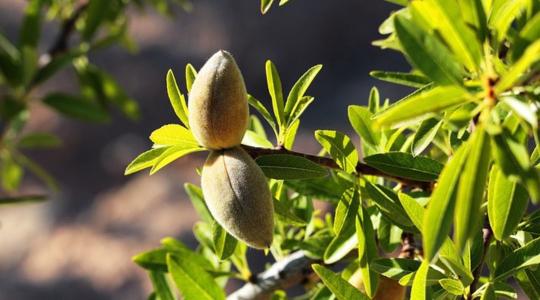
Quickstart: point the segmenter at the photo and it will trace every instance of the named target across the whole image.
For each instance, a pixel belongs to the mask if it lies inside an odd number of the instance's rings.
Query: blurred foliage
[[[16,192],[26,171],[30,171],[53,190],[58,189],[55,181],[47,172],[24,153],[26,149],[34,149],[56,147],[62,143],[56,136],[46,132],[28,132],[25,128],[26,123],[31,119],[30,104],[40,101],[52,110],[64,116],[90,122],[107,122],[110,117],[110,111],[115,108],[130,119],[136,120],[140,114],[137,104],[106,71],[91,63],[88,56],[94,52],[118,45],[131,52],[136,50],[136,45],[130,37],[127,24],[130,16],[126,11],[132,7],[139,10],[152,8],[165,15],[172,16],[174,5],[186,10],[191,10],[191,2],[184,0],[28,0],[19,28],[17,40],[11,41],[0,31],[0,183],[7,200],[0,203],[16,202]],[[56,74],[67,69],[74,70],[80,87],[79,92],[71,94],[57,89],[38,97],[36,91]],[[41,34],[46,23],[56,27],[57,36],[51,41],[43,41]],[[27,201],[28,197],[22,196],[20,201]]]

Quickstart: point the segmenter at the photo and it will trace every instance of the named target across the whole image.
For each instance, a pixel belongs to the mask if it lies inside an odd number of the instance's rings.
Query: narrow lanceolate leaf
[[[288,95],[284,111],[289,123],[291,123],[290,120],[291,113],[296,105],[297,101],[301,99],[315,78],[322,68],[322,65],[315,65],[305,72],[292,87]]]
[[[26,7],[20,33],[20,43],[21,47],[28,47],[33,48],[37,47],[40,35],[40,25],[42,16],[41,11],[44,1],[40,0],[32,0],[28,2],[27,7]]]
[[[443,167],[443,165],[437,161],[423,156],[414,156],[409,153],[401,152],[390,152],[386,153],[382,153],[369,156],[364,158],[365,163],[372,167],[391,175],[409,179],[429,182],[437,179]]]
[[[356,166],[358,162],[358,154],[354,145],[351,141],[349,137],[344,134],[340,132],[328,130],[317,130],[315,133],[315,137],[322,146],[332,157],[341,168],[346,172],[351,174],[356,172]]]
[[[273,110],[278,124],[281,128],[285,123],[284,103],[283,96],[281,81],[277,70],[274,64],[269,60],[266,63],[266,73],[268,90],[271,97]]]
[[[513,175],[518,177],[529,171],[531,165],[528,152],[526,146],[513,138],[512,134],[507,130],[503,129],[502,131],[491,136],[492,144],[492,154],[501,171],[508,176]]]
[[[369,75],[380,80],[393,83],[416,88],[420,88],[431,82],[428,78],[422,75],[418,74],[398,72],[378,71],[370,71]]]
[[[510,50],[511,51],[513,62],[520,58],[527,46],[528,46],[532,43],[540,38],[540,12],[537,12],[526,24],[520,32],[518,37],[517,37]]]
[[[47,200],[47,196],[43,195],[28,195],[26,196],[3,197],[0,197],[0,205],[11,204],[29,203],[38,202],[42,202]]]
[[[194,207],[202,221],[209,223],[212,223],[214,220],[204,200],[203,195],[201,188],[197,186],[190,183],[184,183],[184,189],[186,193],[189,197]]]
[[[525,7],[529,1],[525,0],[516,0],[512,1],[505,1],[501,4],[496,7],[489,18],[489,27],[494,31],[496,35],[497,41],[502,41],[506,35],[507,31],[514,20],[518,17],[521,12]]]
[[[171,69],[167,73],[166,79],[167,91],[168,97],[175,113],[179,119],[186,128],[189,128],[188,113],[187,106],[184,95],[180,91],[173,73]]]
[[[426,287],[427,289],[427,280],[429,269],[429,260],[424,260],[417,271],[415,276],[411,290],[411,299],[420,300],[427,300]]]
[[[460,280],[446,278],[444,279],[439,280],[440,285],[450,294],[458,296],[463,295],[464,291],[464,287]]]
[[[205,150],[203,148],[190,146],[186,146],[182,145],[182,146],[176,145],[178,146],[171,146],[158,157],[154,163],[152,168],[149,175],[151,175],[155,173],[162,168],[169,164],[175,160],[184,156],[190,153],[196,152]]]
[[[288,128],[291,128],[293,124],[297,121],[307,108],[314,100],[314,97],[308,96],[304,96],[297,101],[291,112],[287,117],[288,121],[287,119]]]
[[[480,44],[473,30],[467,25],[463,19],[460,4],[454,1],[438,0],[430,0],[426,2],[430,9],[419,13],[426,13],[425,17],[443,38],[449,46],[456,57],[471,71],[475,71],[478,67],[480,63],[482,53]]]
[[[153,131],[150,136],[150,140],[156,145],[167,145],[165,146],[180,145],[194,147],[199,147],[197,142],[190,131],[186,128],[180,125],[173,124],[169,124],[163,126],[158,129]]]
[[[214,251],[216,255],[220,260],[224,260],[230,257],[234,252],[237,244],[237,240],[229,234],[215,221],[213,224],[213,239]]]
[[[525,72],[534,64],[540,60],[540,40],[537,40],[529,46],[526,49],[524,53],[518,61],[511,66],[507,73],[503,74],[500,80],[495,86],[495,90],[498,94],[512,87],[526,79],[523,75],[527,73]]]
[[[370,298],[363,294],[339,275],[319,264],[315,264],[311,266],[313,269],[321,279],[325,285],[331,290],[338,300],[369,300]]]
[[[484,192],[488,175],[490,163],[490,144],[489,137],[481,125],[476,128],[468,142],[469,146],[469,153],[466,159],[464,168],[460,176],[459,184],[456,201],[456,207],[454,215],[454,239],[457,248],[460,253],[465,245],[466,241],[476,232],[480,224],[479,216],[481,215],[481,207],[483,200]]]
[[[362,139],[362,143],[366,143],[373,147],[377,147],[379,145],[381,136],[381,131],[376,129],[373,123],[372,116],[373,115],[368,108],[360,106],[355,105],[351,105],[348,109],[348,114],[349,120],[353,128]]]
[[[411,146],[413,155],[420,155],[431,143],[435,137],[439,129],[443,122],[435,118],[431,118],[423,121],[420,125],[414,136],[414,138]]]
[[[525,245],[504,258],[502,262],[498,266],[495,271],[494,280],[503,280],[517,271],[526,267],[536,265],[540,263],[540,238],[536,238]]]
[[[413,222],[408,218],[406,212],[401,206],[398,198],[396,194],[390,189],[378,184],[373,184],[366,180],[365,185],[365,191],[367,194],[373,201],[384,215],[388,217],[388,219],[397,224],[407,227],[413,226]]]
[[[98,122],[102,122],[108,120],[109,118],[107,111],[100,106],[96,104],[83,99],[79,96],[72,95],[61,93],[51,93],[44,98],[43,102],[62,114],[69,117],[87,121]]]
[[[168,283],[167,280],[165,273],[158,271],[150,271],[149,274],[154,290],[154,291],[159,298],[161,300],[175,300],[175,299]]]
[[[354,249],[358,242],[355,230],[355,226],[356,218],[360,204],[360,201],[358,191],[354,188],[350,188],[344,192],[337,206],[335,216],[334,224],[333,228],[335,236],[326,249],[324,256],[325,263],[329,264],[334,263],[340,260]]]
[[[305,158],[298,156],[286,154],[275,154],[271,155],[266,155],[258,157],[256,161],[267,177],[277,179],[293,180],[294,179],[305,179],[321,177],[328,175],[328,170],[313,162]]]
[[[500,101],[506,105],[518,116],[527,122],[528,122],[531,127],[536,130],[538,126],[538,121],[537,112],[538,110],[535,104],[530,103],[525,100],[521,100],[516,97],[510,96],[500,97],[501,99]]]
[[[108,5],[110,1],[104,0],[94,0],[90,1],[87,9],[86,17],[83,31],[82,35],[85,40],[89,40],[93,37],[103,21],[104,21],[112,7]]]
[[[196,69],[190,64],[187,64],[185,68],[185,69],[186,89],[188,93],[191,91],[191,88],[196,77],[197,73]]]
[[[463,71],[461,66],[447,48],[432,33],[424,32],[421,28],[405,18],[401,16],[396,16],[394,21],[395,31],[403,49],[410,61],[415,67],[435,82],[442,85],[457,84],[461,84]]]
[[[169,147],[161,147],[146,151],[141,154],[134,159],[126,168],[124,175],[128,175],[153,166],[156,161]]]
[[[453,86],[437,87],[432,89],[415,94],[393,104],[385,110],[375,116],[376,122],[382,126],[386,126],[397,125],[417,120],[421,120],[433,115],[441,111],[454,106],[465,103],[474,99],[467,91],[459,87]]]
[[[256,109],[269,124],[277,135],[276,125],[274,120],[273,118],[264,105],[258,100],[252,96],[248,94],[248,101],[249,105]]]
[[[271,7],[274,1],[275,0],[261,0],[261,4],[260,9],[262,14],[266,14]]]
[[[167,263],[169,270],[174,282],[181,292],[184,299],[189,300],[203,299],[216,300],[225,299],[225,295],[222,289],[217,284],[209,273],[208,273],[194,261],[173,255],[169,254],[167,256]]]
[[[362,275],[365,291],[369,298],[373,298],[377,290],[378,282],[378,274],[372,269],[371,264],[377,257],[377,246],[375,240],[375,235],[370,217],[370,216],[364,207],[360,206],[356,220],[356,231],[358,238],[359,265]]]
[[[528,201],[528,195],[526,190],[514,180],[509,179],[499,170],[497,166],[493,166],[489,177],[488,200],[488,215],[490,224],[494,235],[497,240],[502,241],[515,231],[527,207]]]
[[[423,240],[425,257],[427,261],[431,261],[434,257],[446,238],[450,230],[454,209],[458,180],[461,173],[469,151],[467,144],[463,144],[446,165],[441,173],[436,187],[432,195],[426,212],[424,218],[422,231],[424,235]]]

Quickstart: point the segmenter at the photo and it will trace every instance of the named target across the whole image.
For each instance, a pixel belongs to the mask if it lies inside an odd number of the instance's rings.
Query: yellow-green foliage
[[[242,75],[233,57],[228,52],[220,50],[211,57],[200,70],[194,82],[189,95],[189,123],[195,137],[200,144],[209,149],[224,149],[233,147],[240,144],[248,124],[248,110],[247,93]]]
[[[254,248],[268,248],[271,244],[273,237],[273,204],[271,194],[265,177],[262,171],[252,158],[240,147],[211,152],[203,167],[201,183],[203,192],[208,208],[216,220],[231,234]]]
[[[405,299],[406,293],[406,287],[402,286],[395,280],[381,275],[379,278],[377,290],[373,300],[401,300]],[[349,278],[348,282],[355,287],[364,293],[364,286],[361,269],[359,269]]]

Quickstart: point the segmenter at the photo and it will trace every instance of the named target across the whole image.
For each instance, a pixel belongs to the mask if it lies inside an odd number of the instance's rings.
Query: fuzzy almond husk
[[[233,57],[228,52],[221,50],[212,55],[198,73],[190,91],[188,104],[189,116],[189,124],[195,138],[204,147],[215,150],[231,148],[240,144],[248,126],[249,114],[246,87],[241,73]]]
[[[273,203],[267,181],[261,169],[251,157],[240,147],[211,152],[203,166],[201,182],[204,198],[211,213],[219,224],[230,234],[254,248],[261,249],[268,248],[272,244],[274,223],[273,214]]]
[[[373,299],[374,300],[404,300],[406,295],[406,287],[400,285],[397,281],[387,277],[381,275],[379,278],[377,290]],[[364,286],[361,269],[357,269],[351,276],[348,281],[352,285],[364,293]]]

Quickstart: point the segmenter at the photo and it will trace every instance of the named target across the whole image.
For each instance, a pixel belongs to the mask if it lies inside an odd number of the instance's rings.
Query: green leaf
[[[109,117],[106,111],[98,105],[85,100],[80,97],[72,95],[60,93],[50,93],[43,100],[43,102],[57,111],[69,117],[80,119],[85,121],[102,122],[108,120]]]
[[[224,260],[228,258],[233,255],[238,242],[236,239],[229,234],[215,221],[213,224],[213,239],[214,251],[220,260]]]
[[[157,296],[161,300],[173,300],[175,299],[166,278],[165,273],[157,271],[150,271],[149,274],[154,290]]]
[[[288,114],[288,119],[287,123],[290,124],[288,127],[289,128],[297,121],[311,103],[314,101],[314,97],[309,96],[305,96],[297,100],[296,103],[290,114],[289,116]]]
[[[291,210],[288,204],[285,203],[285,201],[280,201],[274,198],[274,211],[278,219],[284,223],[284,224],[298,226],[304,226],[308,223],[302,219],[294,214]]]
[[[437,179],[443,167],[441,163],[430,158],[422,156],[414,156],[411,154],[403,152],[389,152],[387,153],[382,153],[369,156],[364,158],[365,163],[374,168],[388,174],[414,180],[430,182]]]
[[[183,127],[189,128],[188,111],[186,101],[184,95],[180,91],[173,73],[171,69],[167,73],[166,77],[167,93],[171,104],[175,113],[181,122],[185,126]],[[186,70],[187,73],[187,67]]]
[[[37,48],[40,35],[41,19],[41,8],[45,1],[39,0],[31,0],[26,6],[22,25],[21,26],[20,37],[20,41],[21,49],[25,47],[33,48]]]
[[[80,49],[75,49],[67,51],[69,52],[59,54],[52,57],[50,62],[49,62],[44,66],[38,69],[32,81],[33,85],[37,85],[44,82],[68,64],[72,63],[75,59],[80,57],[86,54],[88,50],[82,46]]]
[[[397,72],[381,71],[370,71],[369,75],[377,79],[388,82],[415,88],[420,88],[431,82],[429,79],[422,75],[410,73]]]
[[[422,31],[422,29],[402,16],[397,15],[394,20],[395,31],[399,39],[401,45],[412,65],[414,66],[436,83],[443,85],[454,84],[461,84],[463,71],[460,65],[449,51],[435,36],[430,33]]]
[[[264,137],[261,135],[253,131],[248,129],[245,133],[241,143],[242,145],[246,145],[256,147],[269,148],[273,148],[273,144]]]
[[[377,247],[375,239],[375,235],[371,221],[370,216],[364,207],[360,206],[356,220],[356,231],[358,239],[359,267],[361,271],[365,291],[368,297],[373,298],[376,294],[378,283],[378,274],[372,269],[371,264],[377,257]]]
[[[330,289],[337,299],[342,300],[368,300],[370,299],[355,288],[339,275],[319,264],[311,265],[313,269],[321,279],[326,286]]]
[[[532,43],[540,38],[540,12],[537,12],[525,25],[514,42],[513,46],[510,50],[512,55],[512,60],[515,61],[519,59],[523,53],[526,48]]]
[[[372,87],[372,88],[370,91],[368,102],[368,107],[370,112],[373,114],[379,111],[380,107],[380,95],[378,90],[376,87]]]
[[[170,147],[161,147],[146,151],[141,154],[134,159],[126,168],[124,175],[128,175],[153,166],[162,153],[165,152]]]
[[[482,54],[482,49],[478,40],[473,31],[463,20],[460,4],[454,1],[438,0],[425,1],[424,6],[420,5],[420,9],[414,12],[413,15],[418,11],[433,27],[443,38],[451,49],[456,57],[471,71],[475,71],[478,67],[480,63]],[[413,4],[413,10],[417,6]]]
[[[12,156],[8,154],[3,156],[0,165],[0,178],[3,188],[7,191],[13,191],[18,189],[24,174],[23,168],[14,160]]]
[[[381,132],[375,128],[372,118],[372,113],[365,107],[353,105],[348,106],[348,114],[349,120],[353,128],[362,139],[362,142],[370,145],[373,147],[378,147],[380,143],[381,136]]]
[[[178,146],[171,146],[166,150],[156,159],[150,172],[150,175],[154,174],[162,168],[169,164],[175,160],[184,156],[191,153],[195,152],[204,151],[205,149],[198,147],[189,146],[181,145],[183,146],[176,145]]]
[[[427,300],[426,287],[427,289],[427,280],[429,269],[429,260],[424,260],[421,264],[414,277],[413,284],[411,290],[411,299],[420,300]]]
[[[454,239],[457,249],[461,254],[467,240],[475,234],[481,225],[479,216],[482,215],[481,208],[491,160],[489,137],[482,125],[478,125],[468,141],[469,153],[466,159],[464,167],[459,180],[454,217]]]
[[[0,205],[13,204],[27,203],[42,202],[47,200],[47,197],[44,195],[27,195],[23,196],[4,197],[0,197]]]
[[[465,289],[461,281],[454,279],[450,279],[447,278],[439,280],[440,285],[448,292],[453,295],[459,296],[464,294],[464,289]]]
[[[412,222],[407,216],[406,212],[400,204],[397,196],[392,190],[385,187],[381,185],[377,185],[373,184],[368,181],[365,181],[365,191],[377,206],[382,213],[387,216],[392,223],[407,227],[413,226]]]
[[[271,155],[266,155],[258,157],[256,161],[259,166],[263,171],[266,177],[277,179],[291,180],[296,179],[304,179],[328,176],[328,171],[323,167],[303,157],[286,154],[273,154]]]
[[[59,146],[61,144],[61,140],[56,136],[52,134],[43,132],[33,132],[35,133],[30,133],[22,137],[19,141],[17,145],[21,148],[27,148],[31,149],[36,148],[50,148]]]
[[[358,191],[354,188],[350,188],[344,192],[337,206],[333,228],[336,235],[325,250],[324,257],[325,264],[331,264],[340,260],[354,249],[358,243],[357,236],[355,229],[356,216],[358,212],[360,201]]]
[[[272,128],[277,137],[277,133],[276,124],[273,118],[264,105],[258,100],[252,96],[248,94],[248,101],[249,105],[256,109],[261,115],[269,124]]]
[[[209,274],[195,262],[185,258],[170,254],[167,254],[167,264],[174,282],[181,292],[184,299],[187,300],[195,299],[193,300],[201,299],[216,300],[225,299],[225,292],[219,287],[210,274]]]
[[[527,70],[534,64],[540,60],[540,41],[539,39],[526,48],[525,52],[517,62],[513,64],[507,72],[501,76],[495,87],[495,92],[499,93],[503,92],[512,87],[518,84],[528,77],[522,75],[527,74]]]
[[[158,129],[153,131],[150,136],[150,140],[156,145],[163,146],[174,146],[176,145],[197,148],[200,147],[195,139],[192,134],[190,130],[180,125],[174,124],[170,124],[162,126]]]
[[[272,5],[274,1],[275,0],[261,0],[261,4],[260,9],[262,14],[266,14],[268,12]]]
[[[315,78],[322,68],[322,65],[319,64],[312,67],[303,74],[292,87],[288,95],[287,100],[285,106],[284,112],[289,124],[292,123],[291,118],[294,114],[295,107],[298,101],[303,98],[305,93]]]
[[[197,75],[197,71],[196,70],[191,64],[187,64],[185,68],[185,69],[186,89],[188,93],[190,92],[194,81]]]
[[[457,189],[457,183],[465,162],[468,155],[469,149],[467,143],[458,149],[450,160],[445,166],[439,178],[438,183],[431,196],[428,208],[424,216],[422,232],[425,257],[428,262],[432,260],[443,243],[450,230],[454,208]]]
[[[495,271],[494,276],[494,280],[503,280],[517,271],[530,266],[536,265],[540,263],[540,238],[536,238],[528,243],[522,247],[514,251],[509,255],[506,256],[498,266]]]
[[[371,265],[373,270],[378,273],[386,277],[396,280],[400,280],[404,276],[415,273],[420,266],[422,262],[415,260],[411,259],[399,258],[381,258],[373,260]]]
[[[504,129],[499,132],[491,135],[492,147],[492,154],[497,164],[506,176],[512,175],[520,177],[522,175],[528,172],[531,166],[527,149],[525,145],[515,140],[511,133],[508,130]]]
[[[300,123],[300,119],[298,119],[290,125],[287,129],[285,134],[283,146],[286,148],[284,149],[292,150],[296,137]]]
[[[500,101],[506,105],[518,116],[522,119],[529,123],[532,128],[536,130],[538,127],[538,118],[536,114],[537,110],[534,104],[526,102],[520,101],[517,97],[509,96],[504,96],[506,97],[501,97]]]
[[[315,137],[322,146],[332,157],[336,162],[345,172],[350,173],[356,173],[356,166],[358,162],[358,154],[353,143],[351,141],[349,137],[344,134],[340,132],[328,130],[317,130],[315,133]]]
[[[101,24],[105,20],[107,13],[111,8],[109,0],[91,0],[86,11],[86,15],[84,27],[82,34],[84,40],[88,41],[91,40],[94,35]]]
[[[184,183],[184,189],[186,193],[189,197],[195,209],[202,220],[208,223],[212,223],[214,220],[210,212],[205,203],[202,191],[199,187],[190,183]]]
[[[497,41],[502,41],[505,37],[508,30],[513,21],[516,19],[527,4],[528,0],[516,0],[514,1],[509,1],[499,2],[502,4],[494,9],[493,9],[489,18],[489,27],[494,31]]]
[[[413,155],[420,155],[431,143],[437,134],[438,131],[442,124],[442,120],[438,120],[435,118],[431,118],[425,120],[422,122],[414,135],[414,138],[411,146]]]
[[[281,81],[277,70],[274,64],[268,59],[265,66],[266,70],[266,73],[268,89],[272,100],[272,104],[273,110],[275,116],[279,127],[284,126],[285,124],[284,104],[282,88]]]
[[[488,210],[489,221],[494,235],[497,240],[502,241],[515,231],[522,217],[526,210],[528,202],[528,195],[526,190],[514,180],[508,178],[494,165],[489,176],[488,199]]]
[[[384,126],[398,125],[419,120],[425,119],[439,112],[451,107],[473,100],[473,97],[465,90],[459,87],[451,86],[445,87],[438,87],[417,93],[395,103],[381,112],[375,115],[375,120],[379,125]]]

